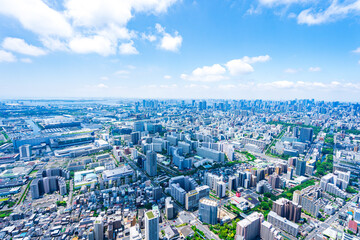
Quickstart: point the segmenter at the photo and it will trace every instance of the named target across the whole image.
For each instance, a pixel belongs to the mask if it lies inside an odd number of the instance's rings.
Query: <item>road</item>
[[[322,223],[320,224],[319,228],[318,228],[310,233],[305,239],[308,240],[312,239],[317,235],[315,234],[321,233],[326,229],[337,219],[340,212],[344,212],[350,205],[351,204],[353,199],[356,197],[360,196],[360,194],[357,194],[353,196],[350,201],[349,201],[333,215],[331,216]]]
[[[70,188],[68,198],[67,204],[67,208],[70,209],[72,207],[72,203],[73,187],[73,180],[70,180],[69,182]]]

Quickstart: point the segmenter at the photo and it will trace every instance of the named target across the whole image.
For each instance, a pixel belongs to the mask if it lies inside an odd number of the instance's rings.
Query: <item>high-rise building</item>
[[[23,145],[19,147],[20,159],[24,161],[29,161],[31,157],[31,145],[27,144],[26,144],[24,145]]]
[[[297,176],[301,176],[305,175],[306,167],[306,162],[305,160],[297,159],[296,164],[296,174]]]
[[[152,210],[145,212],[145,240],[159,240],[159,217],[158,212]]]
[[[104,230],[103,221],[102,217],[98,216],[100,217],[97,217],[94,223],[94,230],[95,240],[103,240],[104,238]]]
[[[212,224],[217,224],[218,212],[218,204],[217,202],[206,198],[202,198],[199,202],[199,218],[203,223]]]
[[[226,193],[226,186],[225,182],[221,181],[220,181],[216,183],[217,187],[216,188],[216,193],[219,198],[221,198],[225,197]]]
[[[261,225],[260,238],[263,240],[281,240],[282,238],[279,231],[275,229],[273,225],[270,223],[266,221],[262,222]]]
[[[167,197],[165,200],[165,214],[167,218],[168,219],[170,220],[174,218],[175,214],[175,211],[172,199],[170,198],[172,197]]]
[[[253,213],[237,223],[236,233],[237,239],[239,238],[245,240],[254,240],[258,238],[260,234],[260,232],[261,224],[264,218],[262,214],[257,212],[253,212]]]
[[[283,198],[282,198],[280,199],[279,199],[273,203],[272,211],[273,211],[279,215],[279,216],[284,217],[289,220],[293,222],[297,222],[300,220],[301,212],[302,207],[295,203],[287,199]]]
[[[301,142],[312,142],[313,138],[313,129],[311,128],[301,128],[300,131],[300,135],[299,137]]]
[[[157,156],[156,152],[152,151],[147,151],[146,156],[146,171],[149,176],[156,176],[157,172]]]

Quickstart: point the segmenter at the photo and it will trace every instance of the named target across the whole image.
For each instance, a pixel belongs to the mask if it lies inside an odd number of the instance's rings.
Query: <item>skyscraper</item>
[[[145,240],[159,240],[159,216],[157,212],[152,210],[145,212]]]
[[[299,176],[303,176],[305,174],[306,168],[306,162],[305,160],[297,159],[296,164],[296,175]]]
[[[202,198],[199,202],[199,218],[203,223],[212,224],[217,224],[218,209],[218,205],[217,202],[206,198]]]
[[[156,176],[157,172],[157,156],[156,152],[152,151],[147,151],[146,156],[146,167],[145,169],[148,175],[151,176]]]
[[[313,129],[311,128],[301,128],[300,131],[300,141],[303,142],[312,142],[313,138]]]
[[[94,230],[95,240],[103,240],[104,238],[103,220],[103,219],[99,215],[98,219],[97,217],[94,223]]]

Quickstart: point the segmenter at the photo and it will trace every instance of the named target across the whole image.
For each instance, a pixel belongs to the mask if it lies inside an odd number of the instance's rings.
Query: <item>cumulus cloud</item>
[[[162,36],[160,41],[159,48],[164,50],[176,52],[179,51],[180,48],[182,44],[182,36],[179,35],[178,32],[175,32],[174,35],[172,35],[166,32],[164,26],[163,28],[160,24],[156,24],[155,27],[158,33],[160,33]]]
[[[122,43],[119,47],[119,53],[125,55],[134,55],[139,53],[137,49],[133,46],[135,42],[131,41],[127,43]]]
[[[0,50],[0,62],[14,62],[16,61],[16,57],[10,52],[4,51],[5,50]]]
[[[73,34],[73,29],[71,25],[67,20],[64,14],[55,10],[51,8],[41,0],[0,0],[0,14],[1,14],[17,19],[22,25],[26,29],[43,36],[47,36],[51,35],[54,36],[69,37]]]
[[[171,79],[173,77],[169,75],[165,75],[164,78],[165,79]]]
[[[310,67],[309,70],[311,72],[320,72],[322,69],[319,67]]]
[[[2,47],[7,50],[19,53],[26,55],[35,56],[39,56],[47,54],[45,53],[47,52],[38,47],[31,45],[27,44],[23,39],[7,37],[8,38],[5,38],[2,44]]]
[[[224,74],[226,73],[226,69],[219,64],[215,64],[211,66],[206,66],[197,68],[193,71],[191,75],[183,74],[181,76],[182,79],[192,81],[214,82],[221,80],[225,78]]]
[[[96,53],[101,55],[106,56],[113,54],[117,53],[116,52],[115,44],[108,39],[102,36],[98,36],[84,37],[77,37],[71,40],[69,44],[70,49],[76,53],[80,53],[84,54],[91,53]]]
[[[237,75],[241,74],[250,73],[254,71],[253,67],[248,63],[247,63],[240,59],[234,59],[236,60],[232,60],[226,63],[226,67],[227,67],[231,75]]]
[[[254,72],[254,68],[251,64],[266,62],[272,58],[268,55],[262,55],[264,56],[250,57],[246,56],[240,59],[231,60],[224,64],[215,64],[211,66],[207,66],[196,68],[190,75],[186,74],[181,74],[181,78],[185,80],[196,81],[210,82],[214,82],[230,78],[225,74],[229,74],[233,76]]]
[[[166,13],[168,8],[179,0],[151,0],[147,1],[137,0],[128,1],[108,0],[69,0],[56,4],[56,8],[47,1],[37,0],[0,0],[0,14],[17,20],[25,29],[37,34],[40,41],[46,49],[53,51],[72,51],[76,53],[95,53],[106,56],[118,53],[123,54],[137,54],[138,52],[133,45],[132,39],[138,39],[139,34],[152,43],[158,39],[153,35],[144,35],[128,29],[127,23],[138,13],[143,13],[157,15],[162,13]],[[160,48],[171,51],[178,51],[182,42],[182,38],[176,31],[173,35],[165,32],[162,35]]]

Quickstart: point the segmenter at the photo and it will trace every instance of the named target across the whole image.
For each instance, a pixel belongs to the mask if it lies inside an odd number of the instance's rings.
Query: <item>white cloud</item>
[[[358,47],[358,48],[352,51],[354,53],[360,53],[360,47]]]
[[[116,48],[115,44],[108,39],[103,37],[104,36],[93,36],[91,37],[77,37],[71,40],[69,44],[70,49],[76,53],[86,54],[91,53],[96,53],[101,55],[106,56],[113,54],[115,54],[116,50]]]
[[[21,58],[20,61],[26,63],[32,63],[32,60],[29,58]]]
[[[10,52],[4,51],[5,50],[0,50],[0,62],[14,62],[16,61],[16,57]]]
[[[69,50],[68,45],[67,47],[67,42],[58,38],[48,37],[41,37],[40,40],[44,46],[48,49],[52,51],[65,51]]]
[[[245,74],[249,73],[254,72],[254,67],[250,64],[265,62],[269,61],[271,59],[269,55],[263,55],[265,56],[250,57],[246,56],[240,59],[235,59],[228,62],[224,64],[215,64],[211,66],[205,66],[200,68],[196,68],[191,75],[185,74],[181,74],[181,78],[185,80],[196,81],[210,82],[214,82],[230,78],[225,74],[236,75]]]
[[[71,26],[62,13],[52,9],[41,0],[0,0],[0,14],[15,18],[21,23],[24,28],[38,34],[43,36],[49,35],[67,37],[72,36],[73,30]]]
[[[182,37],[176,32],[174,36],[171,35],[167,33],[166,32],[161,40],[160,48],[168,51],[172,51],[174,52],[178,51],[182,44]]]
[[[173,77],[169,75],[165,75],[164,78],[165,79],[171,79]]]
[[[106,81],[110,79],[109,78],[105,76],[104,76],[100,77],[101,82],[102,81]]]
[[[165,89],[174,89],[178,88],[178,85],[176,84],[167,85],[165,84],[166,85],[161,85],[158,87]]]
[[[147,35],[144,33],[142,33],[141,36],[141,38],[150,42],[153,42],[157,40],[157,37],[156,36],[151,34]]]
[[[246,56],[242,58],[243,61],[247,63],[251,64],[259,62],[266,62],[272,59],[271,58],[269,55],[262,55],[264,56],[250,57]]]
[[[125,70],[119,70],[115,72],[115,75],[126,75],[130,73],[129,71]]]
[[[300,69],[288,68],[284,70],[285,73],[294,74],[299,72],[300,71],[302,70]]]
[[[183,74],[182,73],[180,77],[185,80],[194,81],[213,82],[219,81],[225,79],[225,76],[222,75],[226,73],[226,69],[219,64],[215,64],[211,66],[205,66],[200,68],[196,68],[192,73],[191,75]]]
[[[179,51],[180,48],[182,44],[182,36],[179,35],[178,32],[175,32],[174,35],[172,35],[166,32],[164,28],[159,24],[157,23],[155,26],[156,29],[158,33],[162,34],[162,39],[161,37],[159,48],[163,49],[164,50],[176,52]]]
[[[195,84],[188,84],[190,85],[186,85],[183,87],[190,89],[209,89],[211,88],[207,85],[205,85],[199,84],[201,85]]]
[[[0,0],[0,14],[11,17],[19,21],[25,29],[29,30],[37,34],[44,47],[53,51],[65,51],[70,50],[76,53],[97,53],[101,55],[106,56],[116,53],[118,45],[122,43],[119,53],[132,54],[138,53],[136,49],[132,46],[131,42],[125,42],[120,40],[129,40],[138,38],[138,33],[127,28],[127,23],[138,13],[152,14],[156,15],[167,12],[167,9],[179,0],[105,0],[68,0],[54,4],[53,2],[38,0]],[[165,33],[160,46],[167,50],[174,51],[179,49],[182,39],[178,34],[172,35]],[[151,42],[157,40],[156,36],[151,34],[142,36]]]
[[[320,72],[322,69],[319,67],[310,67],[309,70],[311,72]]]
[[[231,75],[236,75],[250,73],[254,71],[253,67],[248,63],[245,62],[241,59],[234,59],[236,60],[232,60],[226,63],[226,67],[227,67]]]
[[[5,38],[2,44],[2,47],[7,50],[19,53],[26,55],[34,56],[38,56],[45,55],[46,53],[44,50],[38,47],[27,44],[23,39],[7,37],[8,38]]]
[[[137,54],[139,53],[135,47],[133,46],[134,42],[132,41],[131,41],[127,43],[122,43],[119,47],[119,53],[125,55],[132,55]]]
[[[333,21],[344,18],[348,15],[353,13],[358,14],[360,13],[360,0],[352,1],[353,2],[348,1],[340,2],[336,0],[332,0],[330,6],[324,10],[318,11],[313,8],[306,9],[301,12],[298,16],[298,23],[300,24],[315,25]]]
[[[272,5],[288,5],[292,4],[297,3],[309,2],[309,0],[259,0],[259,3],[265,5],[271,6]]]
[[[102,83],[99,84],[95,86],[98,88],[103,89],[110,88],[108,86]]]
[[[250,57],[246,56],[241,59],[235,59],[230,61],[225,64],[229,71],[231,75],[235,75],[244,74],[250,73],[254,71],[253,67],[249,64],[253,64],[259,62],[266,62],[272,59],[271,58],[269,55],[262,55],[264,56]]]

